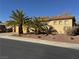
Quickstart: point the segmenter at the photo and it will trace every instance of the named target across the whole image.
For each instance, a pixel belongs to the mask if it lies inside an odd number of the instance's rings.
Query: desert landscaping
[[[25,34],[21,35],[21,37],[28,38],[33,38],[37,40],[46,40],[54,42],[52,41],[56,42],[60,42],[69,43],[74,43],[79,44],[79,35],[75,36],[65,35],[62,34],[58,35],[54,35],[48,34],[50,35],[42,34],[37,35],[33,34]],[[14,36],[19,36],[17,34],[13,34],[15,35],[11,35]]]

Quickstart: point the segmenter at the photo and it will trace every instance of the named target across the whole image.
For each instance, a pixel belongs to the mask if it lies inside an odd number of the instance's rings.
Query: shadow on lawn
[[[79,50],[77,50],[65,48],[60,47],[52,46],[41,44],[34,43],[26,42],[19,41],[6,39],[0,39],[0,44],[1,52],[0,50],[1,54],[0,58],[2,59],[3,58],[4,59],[5,56],[5,59],[79,59]]]

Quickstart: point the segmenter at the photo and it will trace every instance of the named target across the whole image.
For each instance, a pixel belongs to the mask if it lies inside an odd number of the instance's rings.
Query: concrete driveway
[[[0,50],[1,56],[0,54],[0,59],[79,59],[79,50],[72,49],[59,47],[47,45],[37,43],[25,42],[16,40],[4,39],[0,38],[0,46],[1,52]]]

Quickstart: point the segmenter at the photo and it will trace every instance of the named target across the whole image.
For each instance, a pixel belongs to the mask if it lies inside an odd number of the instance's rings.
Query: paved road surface
[[[34,43],[26,42],[19,41],[6,39],[1,39],[0,37],[0,51],[1,55],[0,53],[0,59],[79,59],[79,50],[64,48],[58,47],[46,45]]]

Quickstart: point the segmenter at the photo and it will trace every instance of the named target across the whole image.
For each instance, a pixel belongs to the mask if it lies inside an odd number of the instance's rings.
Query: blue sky
[[[71,14],[72,15],[76,16],[78,19],[79,15],[79,0],[0,0],[0,21],[5,21],[10,19],[9,16],[11,15],[11,11],[14,10],[19,9],[24,11],[27,16],[55,16],[60,15],[64,12],[67,12]]]

